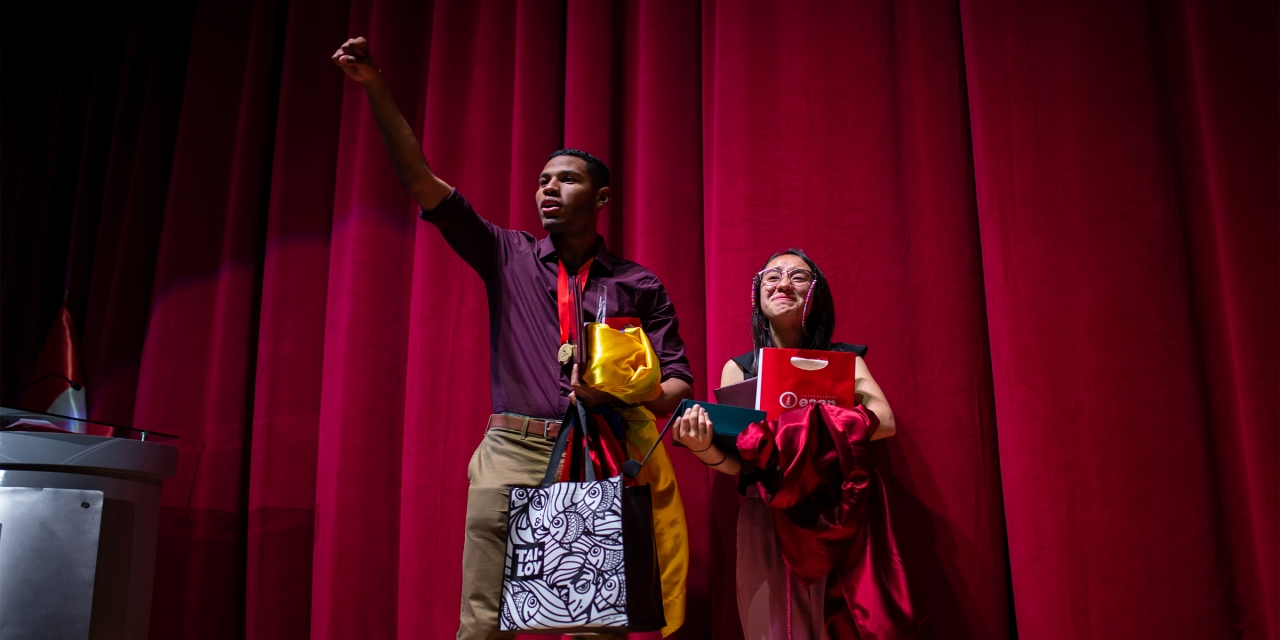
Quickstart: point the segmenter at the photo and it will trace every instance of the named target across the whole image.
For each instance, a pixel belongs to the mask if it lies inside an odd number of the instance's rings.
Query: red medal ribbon
[[[560,332],[560,341],[562,345],[568,342],[571,334],[570,329],[575,323],[575,312],[570,306],[569,293],[568,270],[562,261],[558,261],[558,268],[557,296]],[[579,269],[575,277],[579,292],[584,291],[587,280],[589,269],[594,258],[587,260]]]

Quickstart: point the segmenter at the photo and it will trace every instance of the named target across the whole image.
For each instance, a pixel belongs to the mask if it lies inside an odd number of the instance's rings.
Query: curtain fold
[[[398,629],[398,603],[401,491],[409,333],[416,218],[383,146],[360,86],[344,81],[331,233],[318,445],[313,579],[311,583],[311,636],[316,638],[395,637]],[[431,5],[411,2],[376,2],[352,3],[347,31],[368,35],[409,123],[419,123],[424,101],[422,88],[433,43]],[[341,41],[323,51],[326,60],[337,48]]]
[[[246,483],[261,276],[263,210],[268,202],[283,3],[241,1],[202,4],[196,8],[182,100],[156,252],[150,309],[140,362],[133,423],[140,427],[180,434],[179,473],[163,487],[151,632],[157,637],[229,636],[238,633],[244,610]]]
[[[1087,3],[1029,8],[1019,3],[962,3],[980,223],[1012,581],[1018,631],[1032,637],[1228,636],[1235,630],[1259,637],[1277,633],[1274,594],[1276,559],[1276,413],[1253,410],[1262,387],[1276,389],[1276,54],[1273,30],[1275,6],[1246,3],[1223,11],[1198,3]]]
[[[179,472],[165,482],[151,635],[158,638],[451,637],[457,623],[467,463],[489,412],[488,314],[481,281],[417,215],[390,163],[361,89],[327,59],[346,37],[365,35],[433,169],[495,223],[541,235],[533,189],[548,152],[577,146],[602,157],[614,172],[613,200],[599,223],[610,249],[653,270],[672,294],[701,398],[709,397],[728,358],[750,349],[748,286],[773,251],[801,246],[827,274],[837,304],[837,340],[871,345],[867,363],[895,409],[899,434],[878,446],[889,464],[905,559],[929,638],[1273,637],[1280,633],[1277,363],[1280,304],[1276,10],[1274,3],[996,3],[582,1],[241,0],[191,3],[112,2],[60,21],[54,7],[32,6],[14,20],[34,26],[3,42],[0,135],[0,392],[24,384],[39,341],[65,297],[81,336],[92,416],[179,434]],[[735,482],[670,447],[692,536],[687,622],[675,639],[739,638],[735,593]]]
[[[1205,417],[1219,506],[1220,527],[1231,577],[1233,608],[1241,630],[1268,629],[1273,638],[1280,634],[1280,481],[1277,475],[1280,442],[1275,397],[1277,383],[1275,354],[1280,353],[1280,307],[1275,299],[1280,286],[1275,239],[1280,236],[1280,192],[1273,167],[1278,166],[1280,125],[1276,118],[1278,65],[1274,46],[1276,6],[1233,5],[1220,12],[1196,3],[1182,2],[1162,17],[1162,45],[1170,55],[1164,72],[1175,110],[1167,129],[1175,137],[1183,225],[1192,284],[1193,326],[1197,333],[1198,388],[1205,399]]]
[[[323,374],[329,265],[344,81],[314,58],[345,39],[348,18],[346,0],[289,4],[285,25],[271,169],[271,191],[266,215],[253,402],[253,414],[248,483],[245,588],[245,638],[279,640],[309,637],[321,397]]]

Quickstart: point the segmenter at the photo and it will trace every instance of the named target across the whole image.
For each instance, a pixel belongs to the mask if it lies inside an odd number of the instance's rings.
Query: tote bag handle
[[[555,483],[558,470],[567,448],[571,433],[574,428],[580,429],[582,434],[582,455],[585,482],[596,482],[595,471],[590,459],[589,450],[589,435],[586,426],[586,415],[585,406],[575,401],[569,408],[562,423],[562,427],[553,448],[541,487],[546,488]]]

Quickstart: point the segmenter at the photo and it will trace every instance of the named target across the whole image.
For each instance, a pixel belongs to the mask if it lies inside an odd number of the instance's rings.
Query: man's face
[[[594,188],[587,170],[586,162],[580,158],[565,155],[552,158],[545,166],[539,180],[539,187],[535,195],[535,201],[539,210],[542,226],[550,233],[571,234],[595,233],[598,212],[608,202],[609,188],[598,189]]]

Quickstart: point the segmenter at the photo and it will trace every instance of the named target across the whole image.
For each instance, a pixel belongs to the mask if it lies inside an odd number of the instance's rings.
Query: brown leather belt
[[[550,439],[555,439],[559,433],[561,421],[555,420],[548,420],[510,414],[491,414],[488,423],[488,429],[499,429],[519,433],[524,437],[534,435]]]

